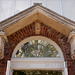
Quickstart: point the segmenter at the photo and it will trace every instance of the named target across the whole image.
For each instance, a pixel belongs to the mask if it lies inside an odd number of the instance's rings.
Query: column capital
[[[68,39],[68,43],[70,43],[71,47],[71,57],[74,61],[75,59],[75,30],[72,30],[74,31],[70,32]]]

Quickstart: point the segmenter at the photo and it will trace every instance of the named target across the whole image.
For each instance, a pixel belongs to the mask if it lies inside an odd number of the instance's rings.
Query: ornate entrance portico
[[[50,10],[46,8],[39,4],[35,4],[35,5],[26,10],[25,10],[2,22],[1,21],[0,29],[1,33],[0,31],[0,74],[3,75],[12,75],[14,69],[15,70],[30,70],[28,69],[35,70],[33,69],[42,70],[60,70],[62,71],[62,75],[71,75],[69,74],[75,75],[75,30],[75,23],[62,16],[61,16]],[[48,47],[43,44],[39,44],[40,46],[36,49],[37,48],[32,48],[33,44],[32,45],[29,43],[32,43],[32,40],[40,40],[45,41],[52,45],[53,48],[57,50],[55,51],[54,51],[48,48],[52,48],[50,46]],[[48,55],[46,56],[48,57],[42,57],[42,53],[40,58],[38,57],[25,57],[28,56],[30,55],[26,55],[23,53],[27,50],[30,51],[31,55],[30,56],[38,56],[37,52],[41,53],[40,49],[38,48],[40,48],[44,49],[44,56]],[[25,51],[25,47],[23,52],[20,52],[20,47],[22,50],[23,46],[28,46]],[[49,55],[50,52],[53,52],[54,52],[54,55]],[[46,51],[45,51],[45,47],[48,50]],[[46,52],[49,52],[49,53],[48,53],[45,55]],[[29,48],[30,46],[31,50],[27,48]],[[56,55],[59,54],[59,57]],[[8,42],[6,42],[7,40],[8,38]],[[20,57],[21,58],[16,58],[18,57]],[[24,58],[21,57],[23,57],[24,55]],[[52,56],[54,57],[49,57]],[[7,72],[6,70],[7,67]],[[67,70],[68,68],[68,72]],[[43,47],[40,47],[41,46]],[[35,53],[37,54],[34,54]],[[16,54],[16,57],[15,56]]]

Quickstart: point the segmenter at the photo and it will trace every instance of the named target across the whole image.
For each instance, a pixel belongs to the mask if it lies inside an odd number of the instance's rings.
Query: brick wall
[[[16,32],[9,36],[8,37],[8,43],[5,44],[5,55],[4,59],[0,60],[0,75],[5,75],[6,71],[7,64],[7,60],[10,60],[14,49],[18,43],[22,41],[24,39],[31,36],[37,36],[41,35],[39,36],[43,36],[49,38],[54,41],[59,45],[62,50],[65,60],[66,62],[67,60],[67,64],[69,75],[75,75],[75,61],[71,59],[70,46],[67,42],[67,39],[69,38],[65,37],[66,36],[62,34],[51,28],[46,25],[45,26],[42,22],[41,25],[41,31],[39,35],[38,35],[35,34],[35,23],[33,23],[20,30]]]

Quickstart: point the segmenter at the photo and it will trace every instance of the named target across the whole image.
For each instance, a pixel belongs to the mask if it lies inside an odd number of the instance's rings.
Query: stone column
[[[5,32],[1,31],[0,32],[0,60],[4,58],[4,43],[7,42],[7,35],[6,37]]]
[[[70,32],[68,40],[69,44],[70,42],[71,48],[71,56],[74,61],[75,59],[75,30],[71,32]]]

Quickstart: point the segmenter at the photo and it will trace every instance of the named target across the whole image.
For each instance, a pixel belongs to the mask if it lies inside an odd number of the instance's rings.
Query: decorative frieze
[[[0,60],[4,58],[4,43],[7,42],[7,35],[6,37],[5,32],[1,31],[0,32]]]
[[[71,32],[70,31],[68,42],[70,43],[71,47],[71,56],[74,61],[75,59],[75,30]]]

